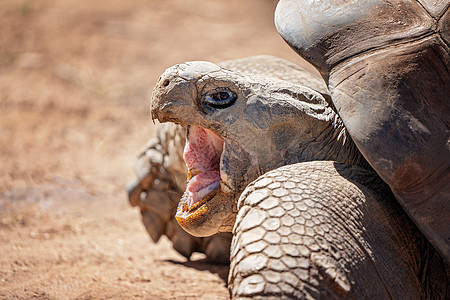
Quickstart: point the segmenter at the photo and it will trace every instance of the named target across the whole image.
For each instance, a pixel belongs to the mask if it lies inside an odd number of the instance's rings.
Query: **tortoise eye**
[[[221,88],[220,90],[216,90],[205,95],[203,102],[206,108],[213,109],[222,109],[227,108],[234,104],[236,100],[236,96],[233,92],[226,88]]]

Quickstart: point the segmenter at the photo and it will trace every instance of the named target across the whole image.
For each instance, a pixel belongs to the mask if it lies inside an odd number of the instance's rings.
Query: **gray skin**
[[[161,76],[153,91],[151,109],[153,118],[163,122],[172,122],[183,125],[194,125],[210,129],[224,139],[224,150],[221,157],[221,190],[199,210],[189,214],[181,214],[181,204],[176,216],[181,226],[190,233],[197,236],[206,236],[219,232],[230,232],[234,224],[236,212],[237,198],[247,185],[262,174],[281,166],[298,162],[324,159],[365,166],[367,165],[346,132],[345,128],[332,107],[329,96],[308,88],[270,76],[261,76],[248,73],[233,71],[208,62],[191,62],[178,65],[168,69]],[[237,98],[235,103],[226,109],[208,109],[202,100],[220,90],[235,94]],[[305,71],[287,68],[287,72],[303,76]],[[268,58],[265,63],[270,66],[272,59]]]
[[[450,1],[404,0],[332,1],[280,0],[275,15],[275,24],[280,34],[293,49],[316,67],[327,83],[335,106],[357,147],[378,174],[390,187],[396,198],[415,223],[450,264],[450,151]]]
[[[350,138],[328,95],[273,77],[270,73],[257,75],[229,70],[208,62],[190,62],[169,68],[161,77],[153,92],[151,108],[152,116],[162,122],[168,121],[187,126],[196,125],[213,131],[224,139],[224,148],[221,158],[221,171],[222,184],[218,193],[199,208],[187,215],[178,209],[177,219],[182,227],[192,234],[202,236],[233,229],[229,286],[231,298],[294,298],[335,299],[445,298],[447,282],[443,261],[426,239],[397,204],[389,189],[370,168]],[[236,95],[236,101],[225,107],[208,107],[211,96],[218,91],[226,91]],[[269,66],[272,59],[268,56],[264,63]],[[286,73],[296,74],[296,70],[286,69]]]
[[[231,242],[231,233],[216,234],[211,237],[195,237],[185,232],[178,224],[175,218],[176,207],[186,187],[187,170],[183,158],[183,151],[185,139],[185,129],[170,122],[159,126],[155,137],[151,138],[147,143],[144,150],[139,154],[135,164],[135,178],[129,182],[127,189],[130,205],[140,207],[143,223],[153,241],[157,242],[163,234],[171,241],[174,249],[185,257],[189,259],[193,252],[205,253],[208,263],[229,263],[229,250]],[[252,57],[221,62],[219,66],[238,71],[254,74],[269,74],[273,77],[309,87],[322,92],[326,93],[327,89],[320,77],[313,75],[294,64],[278,58],[261,55]]]
[[[267,173],[250,184],[239,199],[239,212],[234,229],[229,280],[229,289],[232,299],[446,299],[447,281],[441,259],[399,206],[388,188],[377,175],[370,171],[351,165],[328,161],[314,161],[289,165]]]

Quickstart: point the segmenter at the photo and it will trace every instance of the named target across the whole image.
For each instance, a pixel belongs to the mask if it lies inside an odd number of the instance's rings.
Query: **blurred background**
[[[84,299],[107,298],[196,299],[227,299],[226,280],[226,267],[206,265],[198,257],[198,262],[188,262],[173,250],[167,238],[152,244],[141,223],[139,211],[128,204],[125,188],[136,156],[155,131],[149,116],[149,94],[158,77],[166,68],[183,61],[196,60],[219,61],[259,54],[272,54],[301,64],[300,59],[278,36],[272,21],[277,0],[127,0],[88,1],[68,0],[0,0],[0,254],[0,298]]]

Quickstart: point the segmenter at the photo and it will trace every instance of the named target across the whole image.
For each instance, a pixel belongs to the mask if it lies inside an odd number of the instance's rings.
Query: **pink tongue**
[[[189,201],[188,205],[189,207],[201,200],[215,190],[220,187],[220,175],[218,171],[213,171],[206,173],[201,173],[195,176],[189,181],[187,189],[189,192]]]
[[[195,170],[203,172],[210,170],[219,170],[220,156],[223,150],[223,139],[211,131],[197,126],[190,126],[188,137],[184,150],[183,156],[189,170]]]
[[[187,141],[184,150],[184,159],[189,170],[199,174],[195,175],[188,183],[187,189],[189,192],[189,206],[194,204],[219,187],[220,181],[220,174],[219,170],[220,166],[220,157],[223,150],[223,139],[211,131],[197,126],[190,126]]]

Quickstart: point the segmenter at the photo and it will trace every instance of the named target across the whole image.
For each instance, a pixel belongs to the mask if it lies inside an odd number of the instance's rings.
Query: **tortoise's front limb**
[[[322,161],[297,164],[280,168],[261,176],[246,189],[239,200],[240,209],[235,226],[232,245],[229,284],[231,296],[235,299],[256,298],[349,299],[419,299],[429,297],[445,297],[445,276],[441,266],[436,267],[436,257],[431,247],[399,207],[389,191],[379,178],[370,172],[354,166]],[[432,279],[437,275],[441,276],[441,280]]]
[[[148,141],[145,149],[138,157],[135,164],[136,179],[128,187],[129,204],[140,207],[143,223],[153,241],[157,242],[162,235],[166,235],[172,242],[174,249],[185,257],[189,258],[193,252],[205,253],[209,262],[214,263],[229,263],[229,251],[231,240],[231,234],[227,233],[218,234],[207,238],[193,237],[181,228],[174,217],[176,208],[185,188],[187,173],[183,158],[183,151],[185,140],[185,131],[181,126],[167,123],[158,127],[157,135]]]

